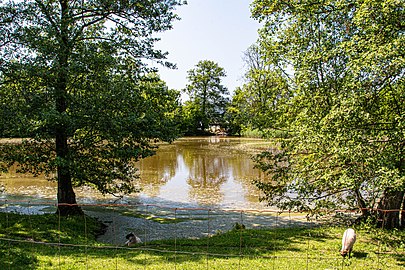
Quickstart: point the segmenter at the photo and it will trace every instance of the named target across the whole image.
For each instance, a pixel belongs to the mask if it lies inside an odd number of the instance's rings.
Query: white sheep
[[[356,240],[356,235],[354,230],[350,228],[344,232],[342,240],[342,248],[340,252],[343,257],[344,257],[349,254],[349,258],[355,242]]]
[[[125,245],[130,246],[137,243],[142,243],[141,239],[137,236],[131,232],[132,233],[129,233],[126,237],[127,241],[126,241]]]

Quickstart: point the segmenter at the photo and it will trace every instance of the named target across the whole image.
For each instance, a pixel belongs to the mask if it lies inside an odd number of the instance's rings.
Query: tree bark
[[[400,228],[400,211],[402,204],[405,191],[397,191],[385,190],[383,196],[383,197],[379,203],[378,208],[379,209],[378,216],[378,226],[387,229]]]
[[[356,197],[357,199],[357,203],[360,210],[362,214],[361,219],[364,220],[371,215],[370,210],[368,208],[366,203],[359,190],[360,189],[356,189],[355,192]]]
[[[56,136],[56,146],[57,158],[59,159],[59,163],[57,167],[58,191],[57,195],[58,203],[58,214],[63,216],[72,215],[79,215],[83,214],[82,210],[77,204],[76,197],[73,188],[70,170],[69,165],[68,148],[66,132],[62,130],[58,130]]]
[[[57,162],[57,169],[58,191],[57,195],[58,203],[58,215],[65,215],[83,214],[82,210],[77,204],[76,197],[73,188],[70,167],[70,162],[68,140],[68,127],[69,123],[66,121],[67,103],[67,92],[69,47],[68,36],[68,23],[67,19],[68,11],[68,0],[60,0],[61,10],[61,25],[60,48],[58,55],[58,62],[59,66],[55,94],[56,107],[59,117],[55,129],[55,137]]]

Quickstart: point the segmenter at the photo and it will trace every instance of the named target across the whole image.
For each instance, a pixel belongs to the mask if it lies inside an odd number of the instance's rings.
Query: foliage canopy
[[[0,130],[2,136],[27,136],[21,145],[1,145],[0,164],[4,170],[16,162],[20,170],[36,174],[57,171],[58,189],[58,203],[76,204],[72,186],[90,185],[105,193],[127,193],[136,190],[134,183],[136,176],[131,161],[153,154],[153,140],[171,141],[178,135],[175,119],[179,104],[179,93],[171,90],[143,63],[146,58],[172,67],[173,65],[164,61],[166,54],[154,48],[154,33],[171,29],[173,21],[177,19],[174,9],[182,1],[170,0],[104,1],[94,0],[82,1],[52,0],[48,1],[0,1],[0,34],[3,38],[0,44],[0,87],[2,120]],[[70,212],[65,207],[62,212]]]
[[[289,209],[314,210],[347,207],[361,208],[364,215],[369,215],[371,208],[404,210],[405,172],[405,127],[404,123],[405,99],[405,53],[405,14],[403,2],[396,0],[362,1],[311,1],[255,0],[252,5],[252,15],[265,25],[260,31],[259,52],[266,66],[265,71],[272,73],[261,78],[254,75],[264,70],[251,67],[250,82],[256,82],[272,93],[265,108],[268,113],[261,109],[254,110],[254,117],[260,120],[264,114],[266,121],[257,121],[255,126],[267,131],[267,136],[278,142],[278,149],[262,153],[257,158],[258,166],[273,177],[271,182],[256,182],[265,193],[265,198],[270,204]],[[398,212],[379,212],[386,227],[399,227]],[[274,85],[268,85],[269,77],[273,81]],[[405,225],[404,217],[401,225]]]
[[[197,63],[196,68],[188,71],[188,77],[189,83],[186,87],[185,91],[189,94],[190,100],[186,106],[187,110],[192,113],[192,118],[195,125],[193,126],[198,128],[203,132],[208,128],[209,124],[218,124],[222,123],[228,102],[228,97],[229,93],[227,88],[223,86],[221,81],[226,75],[225,70],[216,63],[210,60],[202,60]]]

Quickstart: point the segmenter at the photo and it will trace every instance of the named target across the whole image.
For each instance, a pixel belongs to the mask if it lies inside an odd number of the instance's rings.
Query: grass
[[[59,217],[55,215],[25,215],[0,213],[0,269],[194,269],[352,269],[405,269],[405,231],[387,231],[365,226],[357,227],[357,240],[351,259],[343,259],[339,254],[341,233],[345,230],[341,227],[293,228],[284,228],[264,230],[234,230],[198,240],[184,239],[163,240],[145,243],[129,248],[105,245],[97,242],[96,237],[104,228],[96,219],[88,217]]]

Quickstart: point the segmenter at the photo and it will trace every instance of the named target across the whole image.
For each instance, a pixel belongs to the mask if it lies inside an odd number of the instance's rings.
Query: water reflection
[[[197,155],[192,159],[190,159],[189,164],[190,172],[187,181],[190,187],[189,196],[190,200],[196,200],[200,204],[219,204],[223,199],[223,194],[221,191],[221,186],[229,178],[226,161],[223,157],[215,157],[203,155]]]
[[[251,143],[259,143],[263,141],[235,138],[208,137],[210,138],[190,138],[182,139],[170,145],[165,145],[160,148],[157,155],[143,160],[138,164],[141,174],[141,185],[143,192],[150,201],[154,197],[169,201],[215,206],[226,208],[259,208],[263,206],[258,202],[259,192],[250,182],[255,179],[264,177],[259,170],[253,169],[253,164],[249,154],[241,150],[239,146]]]
[[[172,205],[183,204],[201,206],[208,206],[227,208],[259,208],[263,206],[258,202],[259,192],[250,182],[255,179],[264,177],[259,170],[253,169],[253,162],[242,146],[263,142],[259,140],[232,138],[206,137],[204,138],[183,138],[169,145],[165,144],[160,147],[156,155],[143,160],[134,165],[139,169],[140,175],[139,186],[143,191],[139,194],[132,195],[125,200],[135,200],[142,203],[163,203]],[[56,184],[48,181],[42,177],[35,178],[18,175],[2,175],[0,179],[0,184],[5,184],[7,194],[1,195],[5,197],[15,195],[26,195],[44,198],[56,198]],[[78,200],[82,203],[101,198],[100,194],[87,188],[76,189]]]

